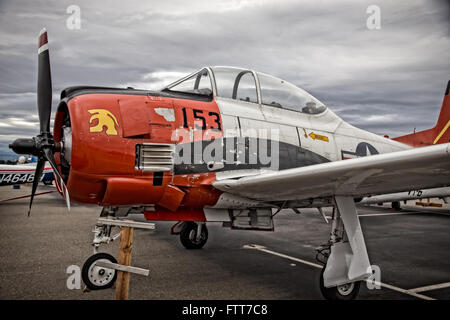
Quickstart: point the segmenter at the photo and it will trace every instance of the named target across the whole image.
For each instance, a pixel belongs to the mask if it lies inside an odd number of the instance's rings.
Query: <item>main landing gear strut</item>
[[[353,198],[336,196],[334,200],[330,238],[328,243],[318,248],[317,258],[324,266],[320,275],[320,289],[323,296],[328,300],[352,300],[357,297],[362,281],[366,279],[371,273],[370,265],[361,228],[357,214]]]

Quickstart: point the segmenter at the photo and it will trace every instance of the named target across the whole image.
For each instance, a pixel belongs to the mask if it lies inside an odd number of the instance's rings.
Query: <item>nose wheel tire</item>
[[[361,281],[354,282],[341,285],[334,287],[326,288],[324,285],[324,281],[323,277],[324,271],[326,266],[324,266],[321,272],[320,277],[320,289],[322,294],[325,299],[330,300],[354,300],[357,296],[359,292]]]
[[[112,255],[105,253],[97,253],[88,258],[84,264],[82,270],[82,278],[84,282],[88,289],[93,290],[100,290],[110,288],[114,285],[117,277],[117,273],[116,270],[97,266],[96,263],[100,261],[104,261],[108,262],[117,263],[117,261]]]
[[[200,249],[206,244],[208,237],[208,231],[206,226],[204,223],[202,226],[200,239],[197,241],[197,231],[198,227],[196,223],[192,222],[188,222],[185,226],[180,233],[180,240],[183,245],[186,249]]]

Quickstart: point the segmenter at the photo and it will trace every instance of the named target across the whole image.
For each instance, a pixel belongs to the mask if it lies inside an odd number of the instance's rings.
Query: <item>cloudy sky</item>
[[[55,109],[60,91],[70,85],[128,86],[155,89],[205,65],[230,65],[250,68],[283,78],[309,91],[344,119],[354,125],[378,134],[387,134],[392,137],[432,127],[437,119],[446,85],[450,77],[450,10],[447,0],[369,1],[360,0],[348,1],[256,1],[246,0],[198,1],[194,0],[110,1],[40,1],[0,0],[0,158],[4,158],[9,143],[16,138],[32,136],[38,134],[38,121],[36,108],[37,36],[42,26],[48,28]],[[372,30],[367,27],[369,5],[378,5],[381,15],[381,28]],[[67,28],[67,21],[72,15],[66,11],[70,5],[79,6],[81,17],[80,29]]]

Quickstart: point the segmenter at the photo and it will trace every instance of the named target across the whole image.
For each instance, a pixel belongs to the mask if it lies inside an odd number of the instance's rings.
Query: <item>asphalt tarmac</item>
[[[327,241],[330,228],[315,209],[305,209],[298,215],[289,210],[284,210],[275,217],[275,232],[230,230],[218,224],[208,224],[209,236],[208,242],[202,250],[186,250],[181,244],[177,236],[170,235],[171,222],[158,222],[156,231],[135,230],[133,247],[132,266],[150,269],[150,276],[131,275],[129,299],[288,299],[301,300],[322,299],[318,284],[320,268],[315,259],[315,248]],[[110,289],[85,293],[81,290],[67,288],[67,268],[72,265],[81,266],[92,253],[92,229],[100,212],[100,207],[73,204],[70,213],[65,207],[65,203],[58,194],[52,193],[36,197],[31,216],[27,218],[28,198],[0,203],[0,299],[115,299],[115,291]],[[448,205],[441,209],[404,206],[402,211],[397,212],[387,207],[359,207],[358,211],[365,237],[371,263],[380,267],[382,289],[369,289],[363,284],[358,298],[362,300],[375,299],[450,299],[450,212]],[[14,190],[10,187],[0,187],[0,200],[30,194],[30,186],[22,186],[20,190]],[[102,246],[100,251],[108,252],[117,257],[119,241]],[[54,190],[50,187],[40,186],[38,192]]]

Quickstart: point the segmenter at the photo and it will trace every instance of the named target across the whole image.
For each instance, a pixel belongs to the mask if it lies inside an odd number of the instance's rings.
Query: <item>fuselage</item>
[[[221,179],[256,174],[269,170],[279,170],[403,150],[411,147],[354,127],[344,121],[309,94],[281,80],[249,70],[232,68],[205,68],[159,91],[84,87],[72,87],[63,91],[55,120],[54,133],[55,140],[64,144],[63,150],[55,156],[68,187],[72,200],[106,206],[133,205],[154,205],[173,211],[189,208],[213,206],[219,201],[220,193],[211,186],[212,182]],[[278,80],[282,92],[291,97],[287,100],[276,91]],[[192,80],[193,90],[184,90]],[[305,103],[296,110],[296,104]],[[225,87],[229,87],[230,93],[226,93]]]

